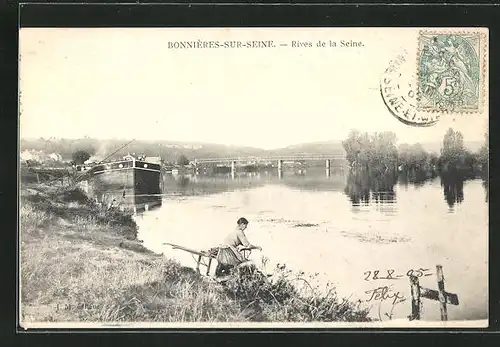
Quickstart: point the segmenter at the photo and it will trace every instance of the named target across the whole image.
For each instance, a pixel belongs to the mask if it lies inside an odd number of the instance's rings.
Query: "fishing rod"
[[[174,249],[178,249],[191,253],[199,255],[208,256],[210,255],[208,253],[204,251],[200,251],[192,249],[178,245],[165,242],[161,244],[164,245],[169,245]]]
[[[211,258],[210,251],[200,251],[189,248],[174,244],[166,242],[165,242],[161,244],[164,245],[170,245],[174,250],[179,249],[193,254],[206,256]],[[238,250],[243,253],[243,255],[246,260],[250,256],[252,249],[247,247],[243,247]]]

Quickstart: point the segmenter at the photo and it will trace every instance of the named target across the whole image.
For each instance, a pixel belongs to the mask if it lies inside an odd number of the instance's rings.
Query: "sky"
[[[466,141],[483,141],[488,122],[486,108],[482,114],[444,117],[437,125],[425,128],[405,125],[389,113],[380,95],[379,82],[381,74],[391,60],[405,48],[412,54],[418,29],[243,29],[184,29],[52,28],[22,28],[20,32],[20,138],[46,137],[67,138],[89,137],[219,143],[228,145],[249,146],[270,149],[301,143],[345,139],[351,129],[370,132],[392,131],[397,134],[398,142],[439,142],[450,126],[462,132]],[[288,47],[269,49],[169,49],[169,41],[198,40],[271,40],[289,43]],[[306,42],[351,40],[364,42],[362,48],[290,48],[291,40]]]

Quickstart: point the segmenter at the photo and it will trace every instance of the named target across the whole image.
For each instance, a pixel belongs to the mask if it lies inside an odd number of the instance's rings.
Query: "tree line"
[[[478,152],[472,152],[465,148],[463,134],[450,128],[444,135],[440,154],[427,152],[419,142],[413,145],[403,144],[397,146],[396,135],[392,132],[386,132],[370,134],[354,130],[349,133],[348,138],[341,143],[346,153],[346,158],[351,168],[367,170],[374,173],[383,172],[419,172],[423,173],[456,171],[461,173],[470,175],[487,174],[489,149],[487,132],[484,136],[484,143]]]

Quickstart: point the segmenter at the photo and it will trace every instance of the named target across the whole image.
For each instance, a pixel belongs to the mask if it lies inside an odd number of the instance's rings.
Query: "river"
[[[461,180],[447,181],[437,177],[414,183],[402,178],[368,177],[342,172],[327,176],[324,170],[310,170],[304,173],[285,172],[280,178],[274,172],[242,173],[236,175],[200,176],[165,176],[165,195],[160,206],[137,214],[135,218],[139,227],[139,237],[147,248],[178,260],[186,266],[195,267],[195,261],[191,255],[161,243],[168,242],[196,249],[206,249],[218,245],[235,226],[236,220],[243,216],[250,221],[247,236],[251,243],[262,246],[262,251],[252,251],[251,258],[260,268],[263,256],[269,260],[264,270],[271,272],[276,264],[285,264],[288,269],[314,275],[316,283],[324,286],[328,281],[335,285],[340,296],[362,301],[362,305],[371,307],[371,317],[384,320],[408,317],[411,311],[409,274],[418,275],[421,287],[437,290],[436,265],[442,265],[445,281],[445,290],[458,295],[460,305],[448,305],[448,320],[473,320],[486,319],[488,314],[488,215],[487,190],[482,180]],[[422,298],[422,320],[440,320],[440,302]],[[385,286],[400,298],[396,303],[391,299],[382,300],[369,291]]]

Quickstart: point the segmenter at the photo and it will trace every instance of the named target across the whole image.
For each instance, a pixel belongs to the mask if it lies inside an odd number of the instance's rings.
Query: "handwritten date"
[[[364,280],[368,281],[373,280],[396,280],[405,277],[405,275],[395,273],[397,271],[393,269],[386,269],[385,271],[375,270],[364,271]],[[410,277],[413,276],[417,277],[430,276],[433,274],[429,273],[430,269],[418,268],[420,269],[411,269],[406,272],[406,276]]]

